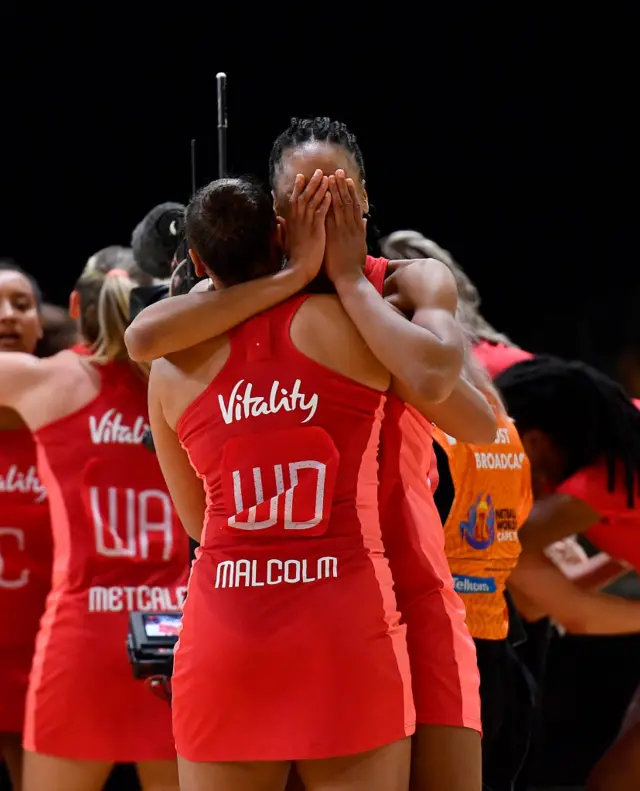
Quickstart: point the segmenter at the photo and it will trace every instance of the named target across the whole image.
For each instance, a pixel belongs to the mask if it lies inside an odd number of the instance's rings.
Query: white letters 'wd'
[[[149,534],[155,532],[163,533],[164,544],[162,558],[166,561],[171,557],[173,546],[172,505],[167,493],[157,490],[138,492],[130,488],[120,489],[111,486],[104,491],[92,486],[89,491],[96,538],[96,549],[99,554],[110,557],[139,557],[147,560],[149,556]],[[160,509],[160,521],[150,521],[150,509],[155,506]]]
[[[268,520],[256,521],[256,507],[264,502],[262,471],[260,467],[253,467],[253,478],[256,505],[249,508],[246,522],[238,522],[236,516],[245,510],[243,501],[240,471],[233,471],[233,483],[236,514],[228,519],[229,526],[244,530],[259,530],[266,529],[276,524],[280,518],[278,512],[282,494],[284,494],[284,528],[290,530],[300,530],[311,529],[320,523],[323,517],[326,474],[326,465],[321,462],[309,460],[288,463],[290,486],[285,490],[283,467],[280,463],[273,466],[277,494],[270,499],[270,508]],[[298,472],[304,469],[314,470],[316,474],[316,483],[313,498],[314,513],[312,519],[305,521],[295,521],[293,516],[294,494],[298,485]],[[309,493],[309,488],[305,487],[305,494]]]

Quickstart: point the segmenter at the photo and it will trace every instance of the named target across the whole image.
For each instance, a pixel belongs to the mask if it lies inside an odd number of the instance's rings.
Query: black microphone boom
[[[216,75],[217,83],[217,120],[218,142],[218,178],[226,177],[228,173],[227,166],[227,129],[228,125],[227,118],[226,88],[227,82],[227,77],[225,73],[220,72]]]

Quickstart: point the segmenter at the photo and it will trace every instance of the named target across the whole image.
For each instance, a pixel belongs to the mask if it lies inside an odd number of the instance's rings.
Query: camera
[[[182,613],[178,612],[131,612],[129,618],[129,631],[127,639],[127,649],[134,678],[146,680],[159,677],[169,680],[173,671],[173,656],[180,629]]]

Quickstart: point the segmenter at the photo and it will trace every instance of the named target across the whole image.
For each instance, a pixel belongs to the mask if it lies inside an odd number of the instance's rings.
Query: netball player
[[[521,669],[508,640],[511,616],[505,595],[506,583],[517,562],[521,550],[517,532],[528,514],[531,504],[528,463],[515,427],[506,414],[498,397],[493,400],[499,424],[496,438],[492,444],[479,445],[459,442],[435,427],[433,433],[438,479],[431,478],[435,502],[444,525],[446,554],[456,587],[465,604],[468,626],[476,646],[481,683],[483,735],[483,776],[485,784],[494,791],[509,789],[522,763],[528,744],[531,709],[531,697]]]
[[[524,554],[533,564],[545,547],[569,535],[584,534],[593,544],[616,560],[623,561],[640,571],[638,476],[640,469],[640,412],[620,387],[602,374],[581,363],[569,363],[551,358],[536,358],[516,365],[502,373],[496,381],[517,424],[532,467],[532,481],[536,502],[521,532]],[[594,773],[591,788],[635,788],[639,780],[638,765],[634,758],[640,743],[640,725],[628,731]],[[605,597],[608,612],[602,602],[598,609],[601,629],[624,626],[626,616],[628,628],[615,631],[634,631],[635,603]],[[586,601],[572,616],[579,626],[586,618],[593,619],[593,608]]]
[[[377,449],[384,395],[391,378],[369,351],[334,296],[295,296],[222,337],[154,363],[149,396],[156,451],[181,516],[201,545],[192,572],[173,678],[174,729],[183,790],[284,789],[292,758],[307,788],[396,790],[408,788],[411,734],[415,726],[404,628],[399,623],[388,564],[383,554],[378,516]],[[192,199],[187,212],[187,236],[197,273],[212,276],[218,289],[281,267],[275,219],[268,195],[247,180],[226,180],[212,183]],[[306,187],[302,176],[296,180],[285,230],[291,260],[304,256],[317,271],[324,255],[329,180],[318,172]],[[205,482],[207,505],[204,523],[205,504],[200,478]]]
[[[99,290],[101,279],[111,271],[123,271],[134,283],[132,298],[140,287],[149,287],[153,282],[153,278],[141,270],[135,260],[132,249],[113,245],[102,249],[89,258],[85,266],[84,273],[88,282],[89,276],[94,277],[95,283],[91,297],[97,303],[97,289]],[[97,341],[100,329],[95,311],[88,311],[82,324],[81,332],[82,336],[73,347],[74,351],[81,354],[89,353]],[[70,294],[69,309],[69,314],[76,323],[80,321],[80,307],[77,289]]]
[[[129,610],[180,610],[187,577],[188,541],[176,519],[157,462],[140,444],[147,421],[145,374],[129,362],[123,340],[133,283],[123,270],[100,273],[90,266],[78,282],[71,302],[77,306],[82,334],[90,339],[93,327],[98,332],[92,355],[64,352],[43,360],[15,352],[0,352],[0,404],[17,410],[35,437],[39,458],[39,472],[49,494],[54,542],[54,566],[52,588],[40,626],[29,684],[24,737],[24,791],[98,791],[104,784],[114,762],[136,762],[144,790],[177,789],[177,774],[169,708],[132,677],[126,651]]]
[[[516,364],[501,374],[496,382],[518,427],[531,464],[533,491],[536,501],[521,534],[524,548],[537,551],[571,534],[584,534],[594,545],[635,568],[640,568],[640,543],[635,539],[639,515],[637,477],[640,466],[640,412],[617,384],[587,365],[544,357]]]
[[[493,406],[499,427],[490,444],[469,444],[450,436],[439,427],[434,427],[434,464],[430,477],[436,505],[444,526],[446,555],[458,590],[465,604],[467,624],[476,644],[481,682],[483,737],[483,777],[485,785],[493,791],[510,790],[527,751],[532,709],[531,697],[521,666],[508,640],[509,629],[517,628],[517,614],[510,615],[505,583],[517,562],[521,550],[517,532],[528,514],[531,504],[528,462],[513,422],[509,418],[486,372],[480,372],[473,367],[477,385],[485,392]],[[415,231],[397,231],[382,241],[381,246],[386,255],[411,259],[419,255],[432,257],[443,262],[455,276],[459,295],[457,316],[473,347],[474,354],[488,369],[511,364],[522,355],[530,356],[513,346],[507,337],[497,332],[479,313],[480,297],[475,287],[447,251]]]
[[[52,544],[48,500],[36,470],[36,450],[30,431],[15,410],[0,407],[0,758],[6,762],[15,789],[21,789],[22,751],[21,746],[27,685],[38,625],[51,583]],[[35,281],[16,265],[10,262],[0,262],[0,352],[32,355],[43,336],[40,291]]]
[[[480,761],[478,677],[474,649],[464,622],[464,608],[455,591],[444,553],[442,527],[426,481],[432,455],[430,425],[398,399],[389,398],[383,428],[381,463],[383,529],[398,594],[404,596],[403,615],[408,624],[414,686],[419,685],[420,721],[413,780],[417,789],[478,789],[480,784]],[[282,300],[301,287],[292,270],[282,270],[276,276],[234,286],[219,293],[194,294],[157,304],[143,312],[128,330],[127,339],[132,356],[148,358],[196,343],[234,325]],[[414,341],[420,330],[443,321],[443,313],[430,298],[442,269],[436,261],[393,262],[365,257],[362,224],[347,238],[328,222],[326,235],[333,238],[333,256],[350,264],[345,297],[364,337],[375,320],[360,310],[362,293],[368,293],[367,284],[361,281],[362,269],[378,290],[385,289],[386,299],[378,304],[404,311],[413,322],[402,321],[395,326]],[[274,144],[271,160],[271,178],[278,209],[286,218],[289,208],[288,196],[298,169],[309,178],[318,167],[337,174],[331,185],[345,196],[339,202],[352,217],[363,211],[364,188],[362,156],[354,136],[341,124],[320,118],[295,122]],[[495,416],[483,396],[461,379],[458,386],[442,404],[420,402],[419,407],[451,434],[470,441],[487,442],[495,437]],[[370,341],[400,375],[406,361],[399,353],[406,345],[396,340],[392,352],[379,332]],[[354,175],[349,191],[347,174]],[[415,355],[415,345],[407,350]]]

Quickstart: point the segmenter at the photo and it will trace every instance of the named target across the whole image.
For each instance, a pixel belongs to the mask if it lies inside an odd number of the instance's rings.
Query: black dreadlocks
[[[269,176],[271,187],[275,190],[275,181],[278,167],[285,152],[302,144],[314,141],[332,143],[347,150],[353,157],[359,170],[361,179],[365,180],[365,170],[363,157],[355,135],[350,131],[344,123],[333,121],[326,117],[317,117],[313,119],[304,119],[292,118],[290,127],[278,136],[272,147],[269,162]]]
[[[621,386],[590,366],[579,362],[568,362],[552,357],[540,356],[509,367],[494,380],[502,394],[510,415],[521,433],[529,429],[538,429],[546,433],[566,456],[564,479],[568,478],[580,469],[589,466],[599,459],[605,459],[607,467],[609,492],[615,489],[616,468],[622,463],[625,474],[625,484],[629,507],[634,507],[636,482],[640,479],[640,411],[633,404]]]

